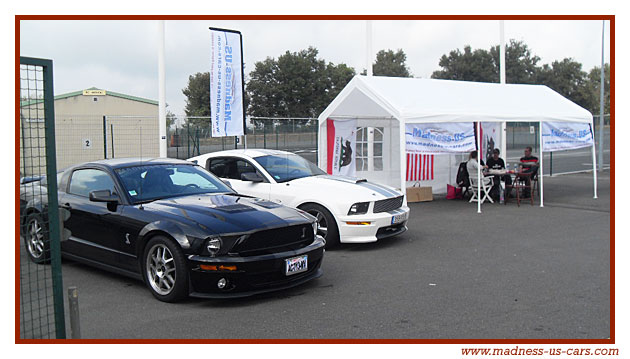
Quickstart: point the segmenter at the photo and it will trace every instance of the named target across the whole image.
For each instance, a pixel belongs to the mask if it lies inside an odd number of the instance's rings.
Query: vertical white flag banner
[[[574,149],[586,147],[591,147],[593,144],[593,136],[591,130],[590,124],[586,123],[581,123],[543,122],[542,131],[543,152],[547,152]]]
[[[327,173],[334,175],[348,176],[352,177],[356,177],[356,140],[357,120],[339,121],[327,119]]]
[[[211,38],[210,97],[212,132],[212,137],[235,136],[244,135],[243,81],[242,46],[242,36],[238,31],[210,28]]]
[[[492,152],[495,148],[501,150],[501,122],[482,122],[481,125],[482,145],[481,156],[483,160],[487,162],[488,158],[492,157]],[[501,154],[499,155],[505,158],[505,154]]]

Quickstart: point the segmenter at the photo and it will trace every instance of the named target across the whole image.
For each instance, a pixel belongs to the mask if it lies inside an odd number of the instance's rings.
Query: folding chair
[[[490,191],[494,184],[494,177],[483,177],[481,180],[481,186],[482,196],[481,203],[484,203],[486,199],[491,203],[495,203],[494,202],[490,195]],[[471,198],[468,202],[478,201],[480,196],[478,192],[477,177],[472,176],[469,178],[470,184],[470,189],[472,190],[472,194]]]
[[[514,181],[511,187],[516,190],[516,197],[517,205],[520,206],[520,201],[525,199],[521,197],[521,192],[528,191],[529,193],[529,199],[532,206],[534,204],[533,197],[533,190],[531,178],[531,173],[520,173],[515,176]],[[505,202],[507,205],[507,195]]]

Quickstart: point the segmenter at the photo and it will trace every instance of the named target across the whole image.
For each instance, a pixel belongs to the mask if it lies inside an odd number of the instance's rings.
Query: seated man
[[[489,158],[487,164],[489,169],[500,170],[505,169],[505,163],[503,159],[499,157],[500,151],[497,147],[493,151],[493,156]],[[501,190],[500,186],[500,182],[504,181],[507,186],[511,185],[511,176],[507,174],[501,176],[496,174],[494,177],[494,185],[492,190],[492,194],[493,198],[499,197],[499,191]]]
[[[522,167],[521,173],[527,174],[531,174],[529,179],[533,179],[537,174],[539,164],[539,160],[536,156],[532,156],[532,147],[528,146],[524,149],[524,156],[520,158],[520,164],[523,168]],[[531,194],[525,192],[523,197],[527,197]]]

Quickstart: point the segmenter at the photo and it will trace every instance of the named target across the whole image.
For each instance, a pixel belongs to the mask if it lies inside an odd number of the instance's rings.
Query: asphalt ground
[[[197,338],[208,339],[231,338],[280,338],[335,339],[339,338],[488,339],[511,338],[598,339],[610,337],[610,174],[604,171],[599,180],[599,199],[592,199],[592,174],[577,174],[545,178],[545,207],[515,204],[483,204],[483,214],[476,214],[476,203],[438,198],[431,202],[412,203],[408,231],[402,235],[372,244],[344,245],[326,252],[321,278],[292,289],[243,299],[215,300],[188,299],[176,304],[162,303],[153,298],[143,283],[66,260],[62,263],[64,288],[74,286],[78,287],[82,338]],[[66,321],[69,333],[69,320],[66,307]]]

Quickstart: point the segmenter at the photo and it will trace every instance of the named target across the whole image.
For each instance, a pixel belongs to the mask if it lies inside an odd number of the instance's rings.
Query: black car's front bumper
[[[190,269],[190,296],[206,298],[227,298],[244,297],[266,292],[285,289],[299,285],[322,275],[321,266],[323,258],[325,242],[322,237],[316,237],[312,244],[297,250],[256,256],[242,257],[232,257],[228,256],[214,257],[192,255],[188,257]],[[308,255],[308,271],[287,276],[285,272],[285,260],[302,255]],[[236,270],[205,270],[201,268],[202,265],[209,266],[236,266]],[[219,289],[217,284],[220,279],[228,280],[224,289]]]

